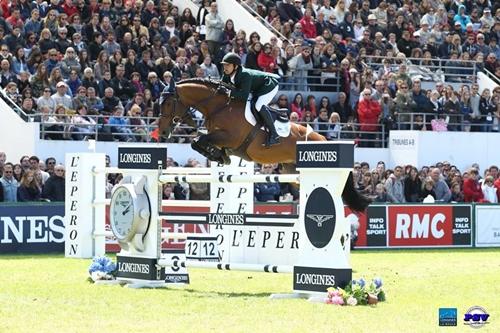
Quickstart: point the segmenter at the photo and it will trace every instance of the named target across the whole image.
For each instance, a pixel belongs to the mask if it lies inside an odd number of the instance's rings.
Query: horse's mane
[[[176,83],[176,85],[191,83],[199,84],[214,87],[212,88],[217,88],[220,86],[222,86],[228,89],[229,89],[233,86],[224,82],[223,81],[210,78],[191,78],[187,79],[181,80]]]

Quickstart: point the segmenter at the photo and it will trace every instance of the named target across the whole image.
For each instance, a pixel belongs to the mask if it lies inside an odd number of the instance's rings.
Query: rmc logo
[[[442,225],[446,222],[446,215],[439,213],[434,215],[428,214],[418,215],[420,214],[398,214],[396,220],[395,238],[428,238],[429,234],[434,238],[439,239],[443,237],[444,233]]]
[[[451,206],[388,206],[388,212],[389,234],[389,242],[390,246],[447,246],[453,244],[453,211]]]

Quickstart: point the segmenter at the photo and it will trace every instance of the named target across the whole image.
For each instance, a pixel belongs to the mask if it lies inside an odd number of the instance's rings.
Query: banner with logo
[[[387,229],[386,206],[382,206],[370,205],[365,213],[352,213],[346,206],[346,216],[351,225],[355,224],[359,224],[359,227],[357,231],[358,237],[355,247],[361,248],[359,247],[382,248],[387,247]]]
[[[4,254],[13,253],[35,253],[64,252],[64,239],[65,235],[64,228],[64,203],[59,203],[41,204],[33,203],[33,204],[11,205],[0,205],[0,253]]]
[[[456,204],[454,205],[390,205],[370,206],[365,214],[355,214],[355,217],[348,215],[351,221],[359,222],[357,248],[395,247],[399,248],[412,247],[472,247],[472,205]]]
[[[471,219],[471,205],[417,205],[393,206],[391,205],[387,207],[388,214],[389,228],[388,246],[393,247],[409,247],[472,246],[472,239],[471,234],[472,230]]]
[[[475,243],[476,247],[500,247],[500,206],[496,205],[476,205],[475,208]]]

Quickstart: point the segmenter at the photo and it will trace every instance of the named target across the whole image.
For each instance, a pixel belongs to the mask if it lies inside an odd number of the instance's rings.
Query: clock
[[[112,232],[119,242],[122,249],[129,250],[130,246],[141,252],[144,247],[143,239],[149,228],[151,216],[151,208],[150,201],[145,188],[146,177],[144,175],[138,182],[133,183],[130,177],[125,177],[120,184],[115,187],[111,198],[110,211],[110,223]]]

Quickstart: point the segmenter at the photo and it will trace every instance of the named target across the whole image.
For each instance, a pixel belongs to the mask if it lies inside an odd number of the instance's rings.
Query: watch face
[[[117,238],[122,239],[127,237],[131,231],[133,225],[134,219],[134,201],[132,196],[129,190],[125,187],[119,187],[114,193],[111,202],[110,213],[111,217],[110,221],[112,230]]]

